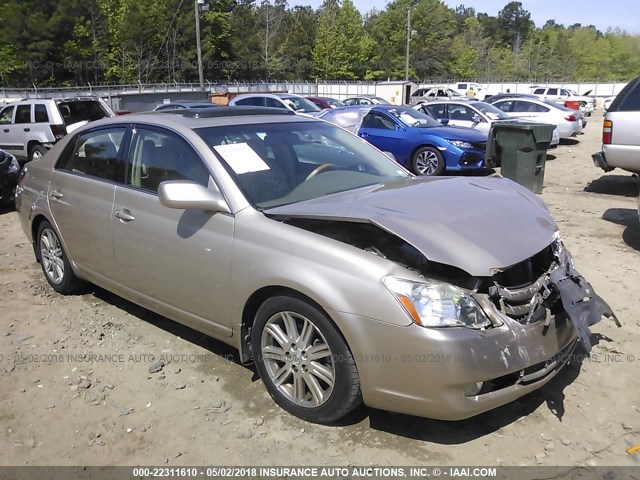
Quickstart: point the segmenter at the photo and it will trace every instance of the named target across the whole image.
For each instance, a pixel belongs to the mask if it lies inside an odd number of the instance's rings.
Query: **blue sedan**
[[[458,171],[484,168],[485,151],[487,139],[487,135],[471,128],[442,126],[439,122],[423,113],[409,107],[385,105],[375,106],[352,106],[323,111],[320,118],[348,129],[383,151],[392,153],[397,162],[419,175],[437,175],[446,171]]]

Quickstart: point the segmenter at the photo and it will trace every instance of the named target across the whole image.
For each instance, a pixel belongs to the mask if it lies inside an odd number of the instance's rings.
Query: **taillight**
[[[609,120],[604,120],[603,124],[602,143],[606,145],[611,144],[612,140],[612,134],[613,122]]]
[[[576,115],[569,115],[565,117],[564,116],[565,120],[572,122],[577,120],[575,116]]]
[[[53,124],[50,126],[53,135],[56,140],[59,140],[65,136],[67,132],[65,126],[63,125]]]

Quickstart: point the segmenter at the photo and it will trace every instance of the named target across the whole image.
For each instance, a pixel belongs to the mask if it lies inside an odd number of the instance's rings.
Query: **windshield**
[[[391,103],[384,99],[380,97],[370,97],[370,98],[373,102],[373,103],[381,105],[391,105]]]
[[[195,130],[215,153],[250,203],[259,209],[271,208],[324,196],[330,194],[382,183],[410,175],[392,160],[373,147],[349,133],[329,123],[317,121],[199,128]]]
[[[488,117],[493,120],[498,120],[511,119],[511,117],[501,110],[494,106],[490,104],[483,102],[477,102],[472,104],[473,106]]]
[[[385,110],[394,116],[407,126],[412,127],[441,127],[442,125],[437,121],[431,117],[419,111],[409,107],[398,107]]]
[[[318,112],[322,109],[314,103],[302,97],[292,96],[284,96],[280,98],[286,102],[292,105],[295,111],[304,112],[302,113]]]

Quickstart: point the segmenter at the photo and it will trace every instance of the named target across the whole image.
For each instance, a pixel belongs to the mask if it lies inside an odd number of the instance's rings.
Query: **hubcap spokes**
[[[433,152],[430,151],[420,152],[416,161],[416,166],[419,173],[423,175],[432,175],[437,170],[439,161],[437,155]]]
[[[326,402],[332,393],[335,382],[335,366],[331,350],[325,338],[313,323],[305,317],[294,312],[279,312],[268,320],[262,333],[261,347],[264,364],[270,378],[282,394],[295,404],[306,407],[317,407]]]
[[[62,249],[59,241],[54,232],[49,229],[44,229],[41,235],[40,242],[40,247],[41,259],[44,271],[48,277],[53,283],[57,284],[61,283],[64,277],[64,263],[62,255]]]

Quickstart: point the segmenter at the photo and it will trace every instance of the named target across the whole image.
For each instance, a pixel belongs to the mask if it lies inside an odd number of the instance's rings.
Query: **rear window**
[[[620,111],[640,111],[640,82],[638,82],[624,98],[618,109]]]
[[[58,105],[59,110],[64,120],[65,125],[67,126],[84,121],[95,121],[109,116],[106,110],[102,106],[100,102],[93,100],[84,100],[82,101],[78,101],[60,102]]]

